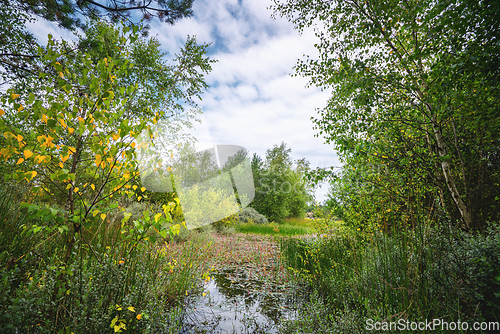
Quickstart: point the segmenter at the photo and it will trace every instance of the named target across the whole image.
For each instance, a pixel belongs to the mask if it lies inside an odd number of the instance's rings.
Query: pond
[[[272,281],[264,282],[252,278],[244,268],[239,269],[228,269],[219,271],[212,274],[212,278],[205,287],[205,295],[198,299],[193,301],[186,311],[183,318],[183,334],[210,333],[277,333],[279,324],[288,319],[294,319],[300,299],[297,286],[284,286]]]

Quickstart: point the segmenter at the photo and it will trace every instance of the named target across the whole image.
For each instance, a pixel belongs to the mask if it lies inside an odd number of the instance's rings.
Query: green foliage
[[[196,184],[182,192],[183,204],[182,208],[184,217],[187,219],[186,224],[187,228],[190,229],[196,228],[216,222],[222,224],[225,222],[219,220],[222,219],[229,224],[232,220],[236,220],[236,217],[232,217],[232,213],[237,212],[238,210],[237,204],[234,200],[234,196],[228,195],[224,188],[212,187],[204,187]],[[225,189],[232,189],[232,187],[225,187]]]
[[[309,167],[309,163],[304,159],[297,161],[293,170],[292,161],[290,157],[291,149],[286,147],[286,143],[281,143],[280,147],[276,145],[271,149],[267,150],[265,162],[254,153],[251,163],[255,187],[255,197],[251,206],[270,220],[278,222],[288,217],[303,217],[307,204],[312,198],[310,187],[306,183],[304,179],[304,173]]]
[[[417,229],[411,232],[399,232],[391,236],[380,234],[355,233],[347,232],[314,240],[283,239],[281,246],[285,266],[302,276],[307,282],[321,294],[322,301],[331,312],[341,311],[358,313],[360,324],[364,323],[364,319],[396,319],[403,318],[412,321],[440,318],[456,321],[475,320],[498,321],[497,310],[500,305],[500,300],[497,292],[499,287],[498,274],[499,249],[500,245],[498,227],[494,227],[487,236],[465,234],[437,228]],[[336,316],[331,323],[340,321]]]
[[[9,90],[1,96],[0,122],[3,187],[26,190],[22,194],[3,192],[0,203],[0,240],[1,328],[17,332],[128,332],[132,333],[162,331],[179,326],[180,314],[176,305],[184,300],[188,290],[197,289],[201,263],[193,250],[186,259],[175,264],[166,252],[158,247],[158,241],[165,241],[180,232],[180,221],[174,222],[172,218],[179,218],[179,200],[174,195],[171,202],[142,204],[151,194],[137,182],[138,172],[134,154],[135,137],[153,124],[174,114],[184,113],[188,123],[197,112],[195,100],[207,86],[202,76],[210,70],[211,61],[205,55],[207,45],[199,45],[190,37],[172,64],[166,63],[157,40],[141,38],[138,33],[139,27],[117,27],[95,21],[76,42],[56,41],[49,35],[48,46],[36,50],[37,76],[18,77]]]
[[[286,17],[301,30],[316,23],[318,58],[310,57],[298,62],[297,73],[311,78],[310,84],[333,90],[330,100],[314,121],[318,134],[334,145],[345,167],[337,182],[334,196],[346,209],[346,220],[354,225],[365,226],[381,224],[392,226],[398,221],[410,224],[427,220],[438,221],[449,217],[464,228],[484,231],[486,221],[498,221],[500,171],[498,158],[499,126],[499,62],[500,52],[497,36],[499,25],[498,17],[489,14],[498,9],[498,5],[486,1],[446,0],[431,2],[418,1],[405,3],[398,1],[335,1],[323,2],[290,0],[284,1],[274,0],[275,13]]]
[[[176,21],[182,18],[191,16],[192,12],[191,7],[194,0],[168,1],[159,0],[137,5],[133,3],[127,4],[123,1],[113,0],[109,1],[105,4],[93,1],[85,0],[81,1],[67,0],[58,0],[35,2],[24,0],[17,0],[15,1],[3,1],[3,4],[25,12],[28,14],[33,14],[50,21],[55,22],[61,27],[72,30],[78,27],[82,28],[89,27],[81,21],[82,18],[93,18],[109,19],[116,23],[121,20],[132,21],[132,12],[140,12],[143,20],[149,21],[154,18],[158,19],[162,22],[166,22],[172,24]]]
[[[133,222],[115,214],[116,221],[99,225],[97,230],[82,235],[73,249],[74,255],[68,263],[64,262],[64,234],[50,232],[39,218],[29,219],[25,211],[13,199],[19,199],[15,193],[5,192],[4,198],[12,200],[0,202],[1,225],[0,229],[2,240],[0,251],[0,326],[4,332],[10,333],[36,331],[41,333],[89,331],[102,333],[109,332],[112,321],[118,317],[114,325],[125,324],[121,332],[138,333],[180,329],[182,316],[180,304],[186,296],[187,291],[197,291],[204,266],[200,250],[207,243],[199,238],[185,245],[182,259],[168,250],[165,245],[159,249],[157,244],[137,243],[155,234],[147,232],[147,210]],[[155,221],[153,216],[149,221]]]
[[[313,290],[308,298],[307,303],[299,309],[297,319],[286,321],[281,329],[280,333],[301,333],[314,334],[319,333],[324,334],[337,333],[342,334],[347,333],[351,334],[360,333],[365,333],[365,324],[360,321],[362,317],[354,310],[347,310],[331,309],[328,304],[324,301],[320,292]]]
[[[0,25],[5,28],[0,39],[0,65],[3,67],[0,71],[0,86],[7,84],[12,84],[11,80],[18,78],[22,78],[34,74],[29,70],[35,61],[37,50],[37,45],[36,40],[32,34],[26,30],[26,23],[35,21],[25,13],[10,6],[7,1],[0,1]]]
[[[263,224],[244,223],[235,226],[236,231],[243,233],[248,233],[268,235],[294,236],[299,235],[304,235],[313,233],[314,229],[310,227],[290,225],[285,223],[283,224],[269,223]]]
[[[120,30],[104,23],[96,22],[77,43],[77,49],[64,41],[56,42],[49,36],[48,48],[38,50],[43,71],[39,72],[39,78],[27,80],[37,91],[13,93],[20,87],[14,86],[2,100],[8,109],[2,112],[3,116],[0,123],[6,146],[0,151],[6,163],[15,167],[4,177],[18,182],[29,182],[37,190],[48,195],[47,201],[57,200],[62,209],[53,214],[56,225],[45,227],[68,232],[66,261],[70,258],[77,233],[91,229],[93,224],[100,223],[96,216],[103,221],[111,209],[107,201],[116,195],[122,194],[140,201],[146,196],[144,188],[130,183],[139,175],[134,157],[135,137],[151,124],[169,116],[171,112],[183,111],[181,104],[194,107],[193,96],[198,96],[206,87],[202,73],[210,70],[210,60],[203,57],[206,46],[198,46],[194,39],[188,39],[186,47],[175,59],[177,65],[169,65],[165,63],[157,41],[141,39],[137,34],[137,28],[124,27]],[[34,215],[43,215],[43,206],[31,203],[28,210]],[[167,233],[162,222],[155,218],[155,228],[162,237]],[[170,213],[165,212],[165,217],[159,217],[170,221]],[[150,220],[154,217],[144,217]]]

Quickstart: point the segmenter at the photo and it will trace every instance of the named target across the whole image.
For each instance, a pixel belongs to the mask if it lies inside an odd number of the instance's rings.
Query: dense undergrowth
[[[65,234],[45,227],[52,223],[42,216],[32,219],[18,203],[27,198],[26,191],[2,190],[0,205],[0,326],[5,333],[105,333],[109,332],[136,333],[175,333],[182,330],[186,305],[202,294],[214,271],[241,270],[250,278],[260,282],[262,291],[270,291],[278,285],[293,295],[294,287],[306,287],[307,294],[301,297],[297,316],[282,323],[280,331],[286,333],[361,333],[367,332],[367,319],[377,322],[440,320],[447,321],[500,321],[500,232],[497,225],[491,225],[487,234],[467,234],[444,227],[421,225],[416,229],[388,233],[359,231],[326,219],[289,219],[281,223],[246,223],[228,219],[224,222],[194,230],[181,229],[179,234],[159,242],[146,242],[142,239],[122,236],[141,232],[128,230],[120,215],[111,215],[90,233],[80,233],[69,260],[64,262],[66,251]],[[140,213],[147,205],[132,204],[133,219],[140,219]]]
[[[314,293],[297,319],[286,324],[286,332],[314,333],[356,333],[367,331],[368,319],[374,322],[396,322],[400,320],[415,322],[436,319],[448,322],[466,321],[475,322],[483,321],[492,322],[500,321],[500,232],[498,226],[491,226],[486,235],[470,235],[444,228],[423,226],[418,229],[404,232],[400,231],[390,236],[383,234],[371,234],[348,230],[331,236],[307,240],[287,238],[282,240],[281,245],[285,265],[305,279]]]
[[[175,332],[180,330],[183,300],[186,296],[201,289],[200,283],[209,271],[202,248],[209,245],[201,234],[184,243],[182,258],[174,258],[175,253],[167,251],[167,246],[156,243],[139,242],[137,238],[120,237],[120,225],[109,221],[103,222],[93,234],[80,234],[69,259],[65,262],[65,234],[60,232],[46,233],[47,221],[27,218],[26,209],[20,209],[21,194],[2,190],[0,205],[0,327],[4,333],[64,333],[68,332],[103,333],[113,331],[136,333],[143,332]]]

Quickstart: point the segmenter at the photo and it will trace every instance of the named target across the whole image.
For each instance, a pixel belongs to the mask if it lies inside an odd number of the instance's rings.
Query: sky
[[[157,38],[166,52],[173,56],[185,42],[188,35],[196,36],[198,43],[211,43],[208,49],[208,56],[217,60],[211,73],[205,77],[210,87],[199,102],[214,144],[238,145],[247,149],[250,154],[256,153],[264,159],[267,150],[284,141],[292,151],[291,156],[293,160],[305,158],[315,167],[340,166],[338,158],[331,145],[325,145],[323,137],[316,137],[311,117],[317,115],[316,109],[325,107],[330,93],[314,87],[306,88],[308,78],[290,75],[295,73],[293,67],[305,55],[318,56],[314,45],[317,41],[312,29],[305,30],[301,36],[285,18],[271,18],[270,0],[221,0],[217,1],[195,0],[193,6],[193,17],[179,21],[173,26],[157,21],[151,21],[150,36]],[[41,42],[47,41],[47,34],[51,33],[55,38],[72,39],[72,33],[58,29],[55,24],[39,20],[28,27]],[[316,191],[316,201],[324,201],[328,186],[324,186]]]

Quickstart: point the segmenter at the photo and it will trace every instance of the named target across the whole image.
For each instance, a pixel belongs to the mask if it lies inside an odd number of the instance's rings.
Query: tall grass
[[[352,316],[352,312],[356,313],[361,322],[367,317],[378,321],[396,321],[400,319],[419,321],[438,318],[449,321],[453,321],[470,319],[476,321],[482,319],[499,320],[490,309],[500,310],[500,298],[490,290],[500,286],[500,245],[500,234],[497,228],[489,238],[479,236],[469,237],[440,229],[423,226],[415,231],[399,231],[390,236],[383,234],[371,235],[358,232],[344,233],[314,240],[284,239],[280,242],[285,265],[300,274],[322,298],[330,314],[346,312]],[[332,319],[331,326],[346,319],[338,318]],[[475,271],[467,269],[480,262]],[[358,323],[356,328],[361,328],[363,324]]]
[[[242,233],[250,233],[266,235],[276,235],[287,236],[304,235],[309,234],[315,232],[312,228],[304,226],[299,226],[291,225],[284,223],[286,224],[239,224],[235,226],[236,231]]]

